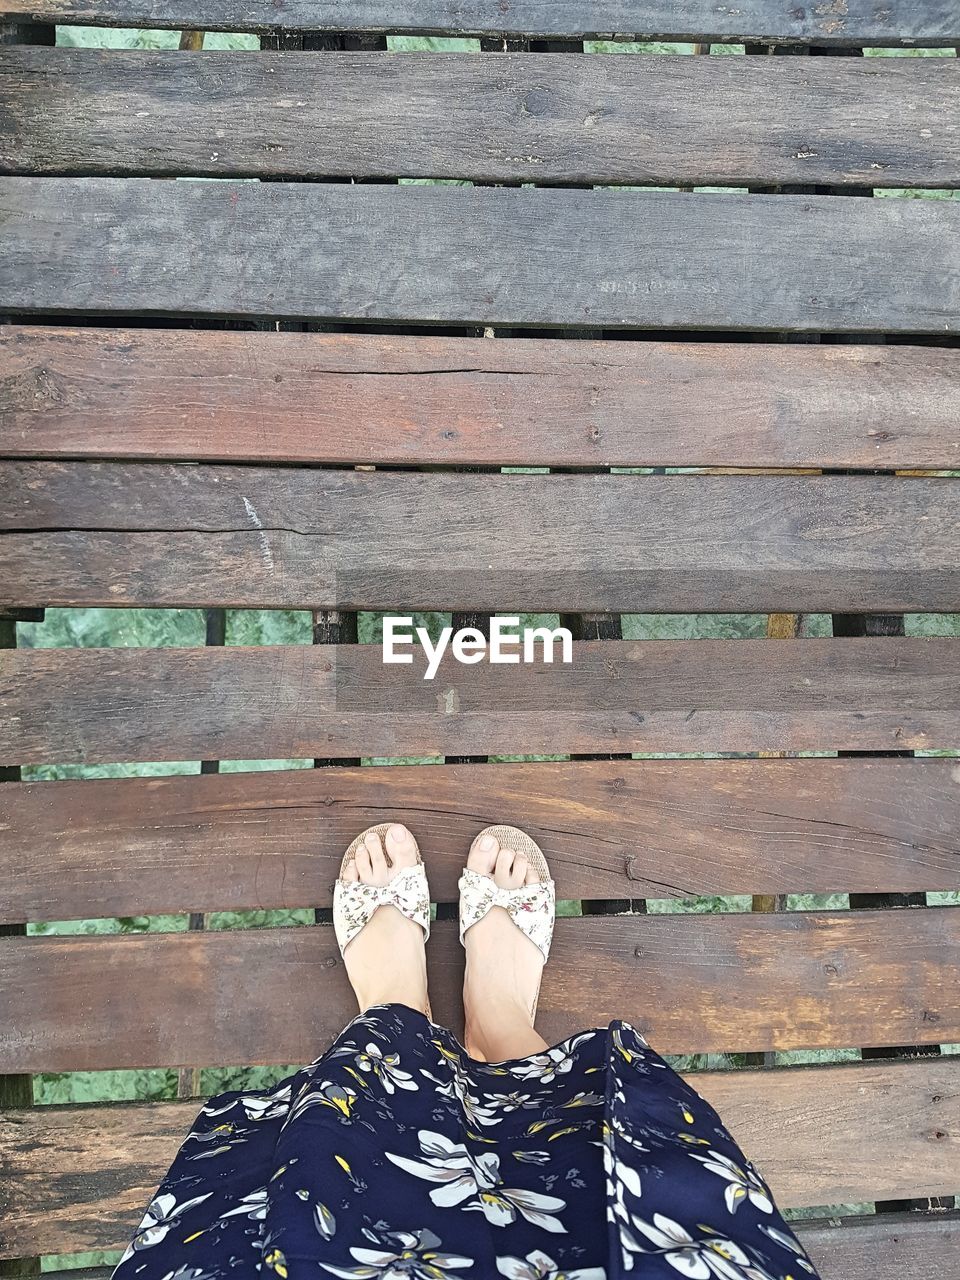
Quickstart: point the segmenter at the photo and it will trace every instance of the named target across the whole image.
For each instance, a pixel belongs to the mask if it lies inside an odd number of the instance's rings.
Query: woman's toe
[[[364,843],[370,858],[374,878],[376,883],[385,883],[388,872],[388,865],[382,842],[377,833],[371,832],[365,838]]]
[[[355,865],[359,880],[368,884],[373,883],[373,872],[370,855],[363,843],[356,849],[355,860]]]
[[[526,857],[521,853],[517,853],[514,858],[510,878],[510,888],[520,888],[525,884],[528,865]]]
[[[525,877],[523,882],[526,886],[539,883],[541,878],[536,869],[525,859],[526,863]]]
[[[476,837],[469,852],[467,860],[467,867],[483,875],[492,876],[496,867],[499,848],[498,842],[492,834],[487,834]]]
[[[341,878],[345,883],[354,883],[359,882],[360,878],[355,859],[347,864],[342,873]]]
[[[515,851],[508,848],[501,848],[497,855],[494,873],[494,879],[497,885],[502,888],[513,887],[513,868],[516,855]]]
[[[415,865],[417,861],[417,848],[415,840],[411,832],[401,824],[392,824],[386,833],[386,850],[395,869]]]

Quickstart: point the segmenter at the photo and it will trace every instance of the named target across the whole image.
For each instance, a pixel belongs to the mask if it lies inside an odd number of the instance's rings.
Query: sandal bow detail
[[[501,842],[524,854],[541,877],[540,881],[515,888],[502,888],[490,877],[468,867],[464,868],[459,880],[460,902],[460,940],[462,944],[467,930],[482,919],[495,907],[503,907],[521,932],[540,950],[545,962],[549,957],[555,918],[555,887],[542,852],[532,839],[515,827],[493,826],[480,833],[480,838],[489,832]]]
[[[356,855],[356,850],[370,831],[376,832],[383,840],[390,824],[383,824],[368,829],[355,839],[345,854],[334,890],[333,909],[333,921],[337,940],[341,954],[381,906],[394,906],[406,917],[420,925],[426,941],[430,933],[430,895],[425,870],[419,855],[416,865],[403,868],[387,884],[375,885],[343,879],[343,872]]]

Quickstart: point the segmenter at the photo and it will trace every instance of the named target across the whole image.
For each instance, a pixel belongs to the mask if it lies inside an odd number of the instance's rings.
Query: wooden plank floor
[[[926,1195],[953,1188],[960,1177],[960,1147],[955,1140],[937,1141],[931,1131],[945,1126],[958,1098],[958,1061],[934,1061],[788,1069],[766,1072],[712,1072],[687,1075],[689,1082],[721,1113],[734,1134],[750,1149],[784,1207],[856,1201],[915,1192],[916,1186],[904,1170],[919,1171]],[[176,1103],[44,1108],[0,1114],[0,1135],[9,1163],[3,1192],[4,1238],[1,1257],[124,1246],[198,1109],[198,1101]],[[875,1238],[851,1228],[849,1242],[821,1227],[825,1259],[837,1259],[824,1280],[869,1276],[869,1280],[926,1280],[933,1272],[844,1269],[852,1248],[865,1249]],[[950,1217],[941,1225],[941,1248],[956,1240],[957,1221]],[[69,1188],[70,1204],[51,1205],[50,1192],[60,1184]],[[897,1239],[891,1239],[870,1265],[882,1268]],[[924,1229],[912,1223],[900,1247],[911,1248],[911,1232]],[[888,1224],[902,1234],[903,1223]]]
[[[960,767],[954,759],[594,761],[476,766],[394,766],[9,784],[0,790],[1,920],[64,920],[174,912],[329,906],[343,851],[356,832],[388,813],[413,828],[428,866],[433,900],[454,902],[465,853],[480,826],[492,817],[526,828],[545,851],[561,899],[615,899],[745,893],[947,891],[960,881]]]
[[[904,1213],[887,1213],[881,1216],[808,1221],[794,1220],[791,1224],[824,1280],[902,1280],[905,1275],[914,1280],[940,1280],[948,1273],[960,1244],[960,1215],[946,1210],[930,1214]],[[85,1268],[68,1272],[49,1271],[44,1274],[50,1280],[109,1280],[112,1268]],[[129,1230],[125,1221],[117,1238],[122,1242]],[[130,1213],[130,1230],[136,1220]]]
[[[512,754],[551,755],[564,752],[955,749],[960,696],[960,648],[951,639],[812,640],[786,645],[779,640],[604,641],[576,644],[571,666],[465,666],[446,658],[432,683],[415,666],[384,667],[378,645],[128,649],[38,649],[0,653],[5,708],[0,727],[0,763],[100,763],[120,761],[390,757]]]
[[[328,183],[160,182],[144,179],[7,177],[0,179],[0,214],[7,244],[0,265],[0,311],[24,313],[269,316],[276,318],[528,326],[590,325],[612,328],[952,333],[960,331],[956,301],[960,269],[960,204],[953,201],[713,194],[660,191],[602,191]],[[898,262],[898,287],[889,289],[889,263]],[[826,244],[843,245],[842,253],[824,254]]]
[[[952,45],[960,42],[960,23],[953,0],[888,0],[881,8],[872,0],[844,0],[842,10],[829,6],[784,6],[781,0],[740,0],[736,6],[715,4],[714,0],[650,0],[639,14],[634,0],[513,0],[505,9],[501,0],[367,0],[288,0],[279,8],[274,0],[1,0],[0,13],[6,17],[51,22],[214,30],[405,31],[476,35],[562,36],[578,40],[587,36],[614,33],[692,41],[745,39],[838,46],[912,43]]]
[[[537,1026],[550,1044],[577,1030],[623,1017],[636,1025],[664,1053],[723,1052],[951,1043],[960,1040],[960,993],[953,979],[960,961],[960,911],[945,906],[918,911],[792,912],[783,914],[647,915],[559,919],[541,998]],[[303,1062],[312,1059],[352,1016],[356,1006],[330,926],[161,934],[0,938],[0,1022],[6,1029],[0,1069],[10,1072],[89,1070],[130,1067]],[[433,1010],[440,1024],[461,1028],[462,951],[453,921],[437,923],[427,957]],[[589,956],[590,982],[584,982],[584,956]],[[144,999],[150,991],[163,992],[162,1000]]]
[[[804,40],[857,53],[862,43],[960,42],[960,12],[940,0],[784,7],[779,0],[634,6],[622,0],[385,0],[285,0],[32,0],[29,16],[143,26],[265,28],[264,43],[336,46],[322,54],[17,50],[0,54],[1,314],[20,322],[0,331],[0,437],[2,605],[194,605],[312,608],[315,639],[352,639],[344,608],[557,609],[603,635],[622,611],[819,611],[845,615],[960,610],[960,538],[951,479],[866,476],[357,475],[351,467],[682,466],[856,470],[958,467],[958,202],[865,198],[874,189],[960,183],[957,59],[601,58],[570,51],[569,37],[644,22],[659,37]],[[355,1008],[331,926],[217,930],[205,910],[315,907],[326,921],[339,853],[359,825],[389,809],[419,828],[436,898],[451,902],[467,841],[491,814],[533,829],[584,917],[560,919],[541,1022],[548,1040],[625,1013],[666,1053],[864,1048],[859,1064],[694,1076],[789,1207],[952,1196],[960,1183],[958,1058],[939,1049],[960,1040],[960,912],[953,908],[778,911],[790,890],[904,896],[956,886],[960,851],[957,760],[899,758],[914,749],[957,748],[960,666],[956,641],[900,639],[580,644],[573,668],[444,667],[430,684],[416,667],[384,669],[376,646],[26,651],[0,654],[0,765],[203,759],[203,776],[4,785],[0,799],[1,934],[26,932],[22,920],[139,912],[192,912],[184,932],[0,937],[0,1072],[179,1068],[178,1097],[200,1090],[200,1066],[303,1062],[321,1051]],[[3,1257],[123,1245],[193,1116],[195,1102],[0,1111],[9,1177],[0,1189]],[[804,1229],[827,1280],[937,1280],[954,1272],[958,1216],[878,1214],[874,1221]],[[422,754],[458,758],[517,752],[609,752],[621,758],[499,765],[332,768],[337,759]],[[446,917],[429,949],[436,1017],[459,1028],[462,950]],[[369,29],[486,31],[484,54],[392,55]],[[749,186],[749,194],[393,185],[396,175],[516,183]],[[744,913],[594,913],[642,897],[739,892],[758,896]],[[629,760],[625,752],[887,751],[884,759]],[[217,776],[220,760],[251,756],[328,761],[325,769]],[[343,335],[189,332],[195,317],[217,326],[360,326],[385,332]],[[504,33],[567,36],[566,54],[489,52]],[[247,463],[333,464],[344,471],[269,469]],[[222,182],[152,181],[134,174],[223,178]],[[0,0],[0,20],[21,13],[28,0]],[[759,194],[775,184],[801,184],[794,196]],[[451,331],[399,337],[399,325]]]
[[[0,54],[0,113],[9,123],[0,141],[0,172],[45,174],[414,177],[499,181],[732,186],[795,183],[880,187],[947,187],[960,184],[960,130],[950,124],[960,116],[960,63],[955,59],[773,59],[565,55],[560,80],[552,54],[325,53],[293,57],[283,53],[131,51],[23,47]]]
[[[960,609],[960,529],[954,480],[891,477],[382,474],[350,471],[121,463],[13,461],[0,463],[0,485],[9,496],[0,519],[0,602],[11,606],[100,605],[224,606],[273,608],[462,609],[646,612],[669,611],[932,611]],[[688,537],[664,538],[665,529],[690,530]]]
[[[0,453],[9,456],[418,465],[676,466],[942,468],[960,467],[960,350],[940,347],[828,344],[627,342],[523,338],[499,341],[458,337],[55,327],[0,325]]]

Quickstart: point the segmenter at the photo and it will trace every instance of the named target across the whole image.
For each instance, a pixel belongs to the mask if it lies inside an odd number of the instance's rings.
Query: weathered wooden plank
[[[706,465],[910,468],[950,468],[960,465],[960,351],[938,347],[567,341],[520,338],[507,340],[376,335],[0,326],[0,453],[10,456],[73,456],[226,461],[502,465]]]
[[[622,752],[955,748],[960,707],[960,645],[951,639],[806,640],[790,645],[762,639],[580,643],[569,666],[460,665],[447,656],[430,683],[419,666],[384,666],[379,645],[136,649],[42,649],[1,654],[0,763],[104,762],[203,759],[385,757]]]
[[[635,1021],[660,1051],[674,1053],[938,1043],[960,1039],[960,911],[950,906],[898,911],[706,915],[643,915],[560,919],[545,977],[538,1024],[548,1041],[619,1016]],[[311,1059],[356,1009],[330,926],[158,934],[0,938],[0,1024],[5,1028],[0,1063],[5,1071],[58,1071],[129,1067],[296,1062]],[[461,1027],[462,954],[454,921],[440,921],[428,948],[432,1005],[440,1023]],[[590,956],[590,982],[584,982],[584,956]]]
[[[54,920],[176,912],[329,906],[343,850],[357,831],[389,815],[414,829],[429,869],[433,899],[454,902],[465,851],[482,822],[493,818],[529,829],[549,858],[560,899],[615,899],[749,893],[948,890],[960,883],[960,771],[952,759],[786,759],[782,760],[592,761],[501,765],[381,767],[13,784],[0,789],[0,881],[4,886],[0,920]]]
[[[951,0],[890,0],[881,7],[871,0],[854,0],[803,7],[781,0],[740,0],[736,7],[713,0],[653,0],[640,8],[631,0],[512,0],[508,6],[497,0],[288,0],[281,7],[272,0],[95,0],[1,0],[0,16],[18,18],[36,16],[40,21],[128,26],[244,30],[298,29],[346,31],[421,31],[454,34],[588,37],[610,35],[701,41],[745,40],[856,46],[910,43],[949,45],[960,42],[960,19]]]
[[[327,53],[303,55],[212,50],[187,59],[179,52],[23,48],[0,54],[0,172],[85,175],[330,176],[462,178],[484,181],[731,185],[807,183],[880,187],[960,185],[960,67],[957,59],[767,59],[564,55],[561,70],[552,54]]]
[[[743,195],[647,191],[320,183],[174,182],[143,179],[6,177],[0,180],[0,219],[6,246],[0,262],[0,311],[175,315],[228,313],[276,318],[595,327],[947,333],[960,332],[960,204],[954,201]],[[897,288],[890,289],[890,262],[898,262]]]
[[[744,476],[394,474],[337,470],[79,462],[11,461],[0,463],[0,484],[8,496],[0,513],[0,604],[12,606],[125,605],[491,610],[533,609],[545,612],[776,611],[791,606],[808,611],[951,611],[960,608],[960,482],[950,477],[754,475]]]
[[[873,1217],[804,1221],[795,1221],[791,1224],[815,1263],[823,1280],[902,1280],[906,1274],[913,1280],[944,1280],[960,1246],[960,1215],[946,1212],[885,1215],[880,1219]],[[109,1280],[111,1268],[86,1268],[81,1270],[45,1272],[45,1280]],[[142,1202],[131,1201],[130,1217],[117,1223],[115,1239],[122,1243],[131,1233],[136,1221],[135,1215],[154,1188],[148,1180],[144,1185]],[[693,1083],[699,1087],[699,1077],[693,1077]]]
[[[888,1214],[860,1219],[832,1220],[828,1223],[800,1222],[793,1225],[824,1280],[899,1280],[906,1275],[915,1280],[942,1280],[960,1249],[960,1214],[936,1211],[930,1213]]]
[[[781,1206],[788,1207],[868,1200],[880,1194],[952,1189],[960,1172],[960,1156],[955,1136],[936,1141],[933,1132],[948,1128],[958,1093],[958,1062],[947,1061],[796,1068],[772,1071],[687,1073],[686,1080],[714,1106],[770,1182]],[[9,1176],[0,1192],[4,1252],[67,1252],[124,1247],[195,1116],[200,1102],[93,1106],[60,1106],[0,1113],[0,1134]],[[951,1273],[947,1266],[935,1273],[918,1265],[953,1259],[959,1234],[956,1215],[837,1225],[805,1223],[798,1227],[815,1260],[824,1258],[823,1280],[939,1280]]]

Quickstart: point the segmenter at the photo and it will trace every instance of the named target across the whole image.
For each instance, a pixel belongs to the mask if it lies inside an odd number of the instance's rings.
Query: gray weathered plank
[[[724,1121],[765,1175],[782,1207],[866,1200],[877,1194],[916,1194],[922,1186],[931,1194],[958,1176],[958,1144],[934,1141],[931,1131],[949,1126],[950,1107],[956,1105],[959,1062],[947,1060],[794,1068],[763,1072],[721,1071],[687,1073],[686,1080],[721,1113]],[[0,1192],[5,1254],[69,1252],[124,1247],[198,1111],[197,1102],[133,1103],[104,1106],[53,1106],[0,1113],[0,1134],[10,1174]],[[912,1215],[843,1223],[798,1222],[797,1231],[827,1280],[947,1280],[960,1238],[956,1214]],[[109,1272],[88,1271],[49,1273],[53,1280],[108,1280]]]
[[[960,882],[960,769],[953,759],[886,759],[696,760],[606,760],[454,766],[378,766],[188,776],[11,783],[0,789],[1,920],[57,920],[167,913],[329,906],[342,853],[357,831],[389,816],[413,829],[429,868],[433,899],[455,902],[464,855],[481,822],[494,819],[524,827],[544,849],[561,899],[620,899],[742,893],[811,893],[949,890]]]
[[[960,349],[913,345],[630,342],[513,338],[507,341],[428,336],[141,329],[0,326],[0,455],[254,462],[484,465],[960,468]]]
[[[340,758],[622,752],[956,748],[960,707],[960,645],[950,639],[812,640],[790,643],[760,639],[575,643],[572,664],[547,666],[461,665],[447,655],[433,683],[423,680],[423,666],[384,666],[379,645],[130,649],[41,649],[0,654],[0,763],[35,763],[234,759]]]
[[[960,203],[952,201],[718,194],[655,191],[527,189],[405,185],[168,181],[144,179],[6,177],[0,180],[0,220],[6,247],[0,262],[0,311],[175,315],[188,313],[348,320],[560,326],[932,333],[960,333]],[[890,263],[897,263],[896,288],[891,288]]]
[[[960,481],[953,477],[821,476],[478,475],[98,462],[9,461],[0,463],[0,484],[8,495],[0,514],[0,604],[12,606],[105,605],[228,607],[668,612],[673,611],[952,611],[960,608]]]
[[[800,183],[886,187],[960,185],[960,62],[954,59],[604,57],[566,54],[560,66],[553,54],[282,53],[145,51],[22,48],[0,54],[0,172],[32,174],[421,177],[505,181],[647,184],[753,185]]]
[[[739,0],[736,6],[711,0],[649,0],[639,7],[634,0],[479,0],[284,0],[191,0],[1,0],[0,16],[19,18],[35,16],[41,21],[126,26],[243,30],[424,31],[450,34],[556,36],[578,39],[593,35],[622,35],[690,40],[747,40],[858,46],[909,43],[951,45],[960,41],[960,18],[953,0],[888,0],[881,6],[871,0],[831,0],[824,4],[798,5],[789,0]]]

